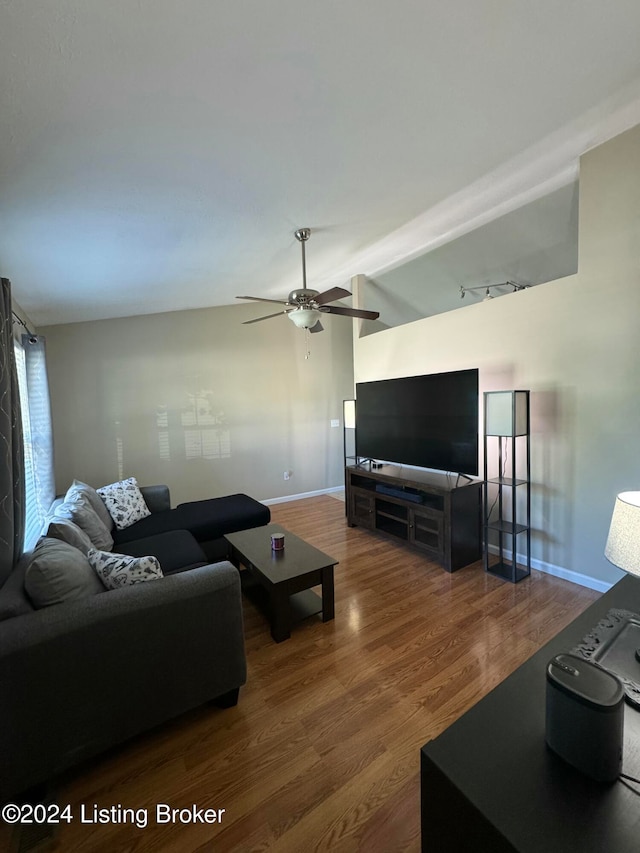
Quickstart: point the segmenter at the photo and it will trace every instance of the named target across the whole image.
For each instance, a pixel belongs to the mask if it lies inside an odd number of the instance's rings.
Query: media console
[[[446,571],[452,572],[480,559],[482,552],[481,525],[482,481],[463,479],[454,474],[418,470],[389,465],[373,469],[366,465],[348,466],[345,470],[347,517],[349,526],[359,526],[405,542],[440,562]]]

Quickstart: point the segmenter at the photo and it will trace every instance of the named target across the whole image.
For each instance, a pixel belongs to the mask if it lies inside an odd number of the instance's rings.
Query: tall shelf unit
[[[515,583],[530,575],[531,567],[531,515],[530,448],[530,392],[526,390],[484,392],[484,566],[486,572]]]

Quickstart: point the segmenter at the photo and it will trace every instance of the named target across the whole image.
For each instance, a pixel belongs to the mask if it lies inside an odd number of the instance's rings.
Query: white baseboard
[[[290,495],[281,497],[262,500],[261,503],[266,505],[270,505],[303,499],[320,495],[336,493],[343,490],[345,486],[338,486],[325,489]]]
[[[599,592],[607,592],[614,584],[605,581],[596,579],[590,576],[548,563],[539,559],[531,558],[531,564],[532,568],[545,573]],[[331,494],[343,491],[343,486],[330,487],[330,488],[263,500],[260,502],[266,505],[278,504],[326,494]],[[490,546],[490,552],[495,554],[499,551],[496,546]],[[507,559],[511,559],[511,551],[504,550],[504,554]],[[526,558],[520,554],[517,562],[524,563]]]
[[[601,592],[607,592],[614,584],[605,581],[596,579],[584,574],[567,569],[538,559],[531,558],[531,567],[537,570],[582,586]],[[525,565],[526,559],[525,555],[518,555],[518,563]],[[489,546],[490,553],[497,554],[498,550],[497,546]],[[511,559],[511,552],[505,550],[504,554],[506,558]]]

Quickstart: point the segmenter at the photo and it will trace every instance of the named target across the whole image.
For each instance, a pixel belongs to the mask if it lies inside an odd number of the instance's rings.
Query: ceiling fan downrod
[[[307,290],[306,275],[306,267],[305,244],[309,238],[311,232],[309,228],[301,228],[295,231],[295,236],[301,244],[302,254],[303,289]]]

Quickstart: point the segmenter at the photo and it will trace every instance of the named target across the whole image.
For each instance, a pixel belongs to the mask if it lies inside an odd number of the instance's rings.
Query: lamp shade
[[[322,316],[321,312],[316,309],[298,308],[288,313],[288,316],[297,327],[305,329],[306,328],[312,328]]]
[[[485,392],[485,419],[486,435],[510,437],[524,435],[528,432],[529,424],[529,391],[515,390],[508,391]]]
[[[356,400],[343,400],[343,416],[344,428],[351,429],[355,429],[356,424],[355,420],[356,416],[355,408],[356,404]]]
[[[618,494],[614,506],[609,533],[605,549],[605,557],[616,566],[631,574],[640,576],[640,491],[629,491]]]

